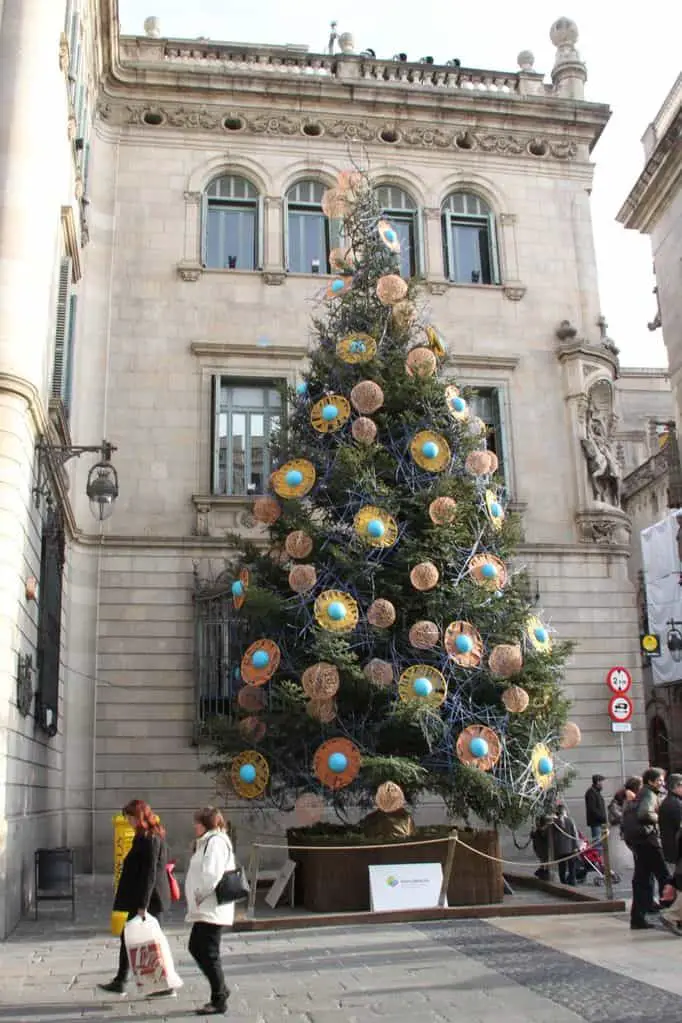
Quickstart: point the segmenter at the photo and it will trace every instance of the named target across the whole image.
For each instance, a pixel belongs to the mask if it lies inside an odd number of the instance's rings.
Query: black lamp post
[[[55,446],[43,440],[37,444],[38,459],[37,482],[33,489],[35,506],[39,508],[41,497],[51,503],[50,477],[55,475],[69,460],[87,453],[94,453],[100,455],[100,460],[93,465],[89,471],[86,486],[86,494],[89,500],[91,512],[96,519],[101,522],[109,518],[113,511],[114,504],[119,494],[119,488],[117,471],[111,463],[111,455],[117,448],[105,440],[99,446]]]
[[[679,627],[682,623],[671,618],[667,623],[670,627],[666,638],[666,642],[671,655],[672,660],[678,664],[682,659],[682,633]]]

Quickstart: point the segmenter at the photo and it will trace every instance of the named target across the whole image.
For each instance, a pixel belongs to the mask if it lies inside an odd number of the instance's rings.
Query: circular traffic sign
[[[632,685],[632,678],[628,670],[623,667],[617,666],[610,669],[607,674],[606,679],[607,684],[611,691],[617,694],[624,694],[628,692]]]
[[[614,695],[610,700],[608,709],[609,715],[612,721],[621,723],[629,721],[633,714],[633,704],[629,697],[622,695]]]

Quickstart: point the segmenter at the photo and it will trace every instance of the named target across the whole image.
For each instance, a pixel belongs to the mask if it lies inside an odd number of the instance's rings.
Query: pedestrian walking
[[[135,833],[131,847],[123,862],[113,906],[114,912],[127,912],[129,921],[138,916],[144,919],[148,912],[158,919],[170,906],[171,899],[169,879],[167,870],[168,854],[164,829],[158,817],[146,802],[135,798],[123,807],[122,813],[128,820]],[[112,981],[98,985],[104,991],[124,995],[130,968],[123,932],[120,941],[118,972]],[[173,994],[170,990],[164,994]]]
[[[592,783],[585,794],[586,823],[590,831],[592,843],[594,844],[600,841],[603,827],[607,824],[607,813],[605,800],[602,792],[604,779],[603,775],[595,774],[592,778]]]
[[[682,774],[669,774],[667,780],[667,794],[660,803],[659,818],[659,825],[664,856],[666,861],[674,872],[678,858],[678,835],[682,822]]]
[[[209,1015],[226,1014],[230,991],[226,985],[221,960],[220,944],[223,929],[234,924],[235,902],[219,904],[214,890],[226,872],[237,868],[232,844],[227,834],[225,821],[220,811],[210,806],[197,812],[194,819],[196,842],[185,880],[185,893],[188,910],[186,920],[192,924],[188,947],[190,953],[210,985],[210,1001],[197,1011],[197,1015]]]
[[[566,806],[561,802],[556,802],[555,811],[551,826],[552,830],[554,858],[558,860],[559,879],[562,884],[576,886],[577,854],[579,850],[579,842],[578,831],[575,823],[569,815]]]
[[[659,795],[663,782],[664,772],[658,768],[648,768],[642,775],[642,788],[635,799],[624,806],[622,825],[623,836],[634,857],[634,870],[632,882],[633,897],[631,910],[630,925],[633,930],[648,929],[653,926],[647,919],[647,914],[660,908],[652,904],[653,891],[652,878],[657,879],[661,893],[670,879],[663,854],[659,828]]]

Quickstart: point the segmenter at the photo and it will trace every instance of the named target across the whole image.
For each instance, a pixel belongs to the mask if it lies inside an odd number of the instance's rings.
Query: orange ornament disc
[[[241,676],[247,684],[259,686],[263,685],[272,677],[279,667],[280,659],[280,649],[274,641],[267,639],[260,639],[250,645],[247,649],[241,661]]]
[[[325,742],[315,751],[313,762],[313,769],[316,776],[321,783],[331,789],[340,789],[349,786],[357,776],[361,766],[361,752],[349,739],[337,738]]]

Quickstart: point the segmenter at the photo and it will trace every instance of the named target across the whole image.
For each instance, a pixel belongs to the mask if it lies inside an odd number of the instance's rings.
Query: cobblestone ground
[[[343,927],[275,933],[226,934],[223,946],[225,967],[232,993],[228,1018],[248,1023],[366,1023],[388,1019],[403,1023],[598,1023],[677,1023],[682,1020],[682,979],[679,969],[680,940],[661,931],[630,933],[625,914],[605,917],[538,918]],[[97,982],[111,978],[115,968],[118,941],[102,933],[103,908],[81,898],[78,923],[71,924],[63,908],[45,909],[38,923],[28,919],[0,949],[0,1020],[4,1023],[54,1023],[157,1020],[189,1021],[207,996],[206,986],[186,952],[187,931],[177,911],[165,926],[184,985],[176,999],[144,1001],[131,996],[122,999],[97,991]]]

